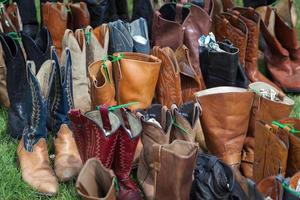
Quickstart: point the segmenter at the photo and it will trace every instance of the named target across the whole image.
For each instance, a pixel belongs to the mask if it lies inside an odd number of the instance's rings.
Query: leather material
[[[121,54],[125,57],[114,63],[114,69],[117,98],[118,104],[125,104],[131,102],[139,102],[139,104],[129,106],[130,109],[144,109],[150,106],[153,98],[159,74],[161,64],[161,60],[154,56],[137,53],[126,52],[126,53],[117,53],[113,55],[119,58]]]
[[[76,188],[78,193],[83,200],[116,200],[116,193],[114,181],[116,177],[113,171],[104,167],[100,160],[99,160],[95,158],[90,158],[86,163],[82,169],[77,179],[76,184]]]
[[[255,142],[254,159],[254,163],[253,168],[255,169],[253,172],[253,180],[257,182],[267,177],[281,173],[284,177],[286,172],[286,167],[288,156],[289,143],[288,138],[288,132],[273,125],[269,125],[262,121],[257,121],[256,124]]]
[[[4,52],[1,44],[0,46],[0,103],[6,107],[8,108],[10,105],[7,89],[7,84],[6,79],[7,75],[7,71],[4,58]]]
[[[86,55],[86,43],[84,33],[85,32],[81,29],[76,30],[74,34],[70,29],[67,29],[63,38],[63,43],[62,45],[64,49],[67,47],[70,49],[72,60],[72,71],[73,91],[74,107],[79,109],[83,112],[91,111],[91,101],[89,93],[89,81],[87,76]]]
[[[19,10],[23,26],[23,30],[26,34],[32,36],[30,37],[34,38],[38,30],[38,23],[36,15],[37,17],[37,12],[35,6],[35,1],[33,0],[21,1],[23,0],[16,0],[15,2],[17,3]],[[39,4],[38,4],[39,6],[41,5]]]
[[[112,63],[108,60],[104,61],[97,61],[91,64],[88,69],[91,83],[91,94],[92,108],[96,108],[95,107],[100,105],[115,106],[117,103],[115,99],[115,88],[112,71]],[[104,67],[104,63],[106,66],[108,74],[107,75]]]
[[[154,197],[155,184],[154,179],[154,171],[153,164],[154,162],[153,145],[156,144],[162,145],[170,143],[170,133],[172,125],[172,117],[170,112],[166,107],[159,104],[153,104],[150,108],[145,111],[139,111],[138,116],[140,117],[143,129],[141,135],[141,139],[143,146],[140,156],[138,168],[137,172],[137,176],[139,183],[142,188],[147,199],[153,199]]]
[[[58,190],[58,183],[54,173],[51,167],[50,168],[50,163],[48,155],[47,144],[44,138],[37,143],[33,147],[32,153],[25,150],[23,138],[19,143],[17,150],[17,154],[20,167],[22,174],[22,179],[28,184],[32,187],[38,192],[49,196],[53,196],[57,194]]]
[[[86,4],[87,2],[87,7],[90,14],[90,25],[94,28],[101,25],[101,24],[109,22],[109,16],[111,5],[113,2],[114,1],[104,0],[100,1],[96,0],[85,0]]]
[[[12,21],[14,19],[11,19],[12,14],[13,11],[11,6],[10,12],[12,13],[10,13],[8,12],[9,10],[5,8],[3,4],[2,3],[3,9],[2,7],[2,11],[0,15],[1,19],[0,18],[1,26],[1,32],[3,32],[7,34],[7,33],[12,32],[16,32],[18,31],[16,27],[15,26]],[[16,20],[13,21],[16,22]],[[18,25],[17,23],[16,25]],[[12,5],[13,7],[13,4]]]
[[[80,2],[76,3],[70,3],[67,5],[70,10],[68,17],[68,26],[67,24],[68,29],[74,30],[74,31],[78,29],[85,28],[90,24],[90,15],[87,6],[85,2]]]
[[[178,199],[189,199],[192,182],[193,171],[189,169],[194,169],[198,152],[198,148],[196,144],[186,141],[176,140],[169,144],[161,145],[153,144],[154,178],[155,187],[153,199],[164,199],[169,200]]]
[[[85,29],[85,33],[86,35],[90,35],[90,39],[86,41],[87,45],[86,46],[86,56],[87,56],[86,60],[87,66],[88,66],[94,62],[101,60],[107,57],[108,48],[109,42],[109,29],[107,24],[103,24],[94,29],[90,26],[89,26]]]
[[[12,2],[14,3],[9,4],[6,9],[8,15],[16,31],[17,32],[18,32],[22,31],[23,27],[23,26],[19,10],[18,6],[16,2]]]
[[[194,173],[194,178],[192,186],[190,198],[191,200],[206,199],[224,200],[239,199],[249,199],[239,184],[236,180],[232,169],[225,164],[216,157],[211,155],[205,154],[200,154],[197,159],[196,167]]]
[[[253,169],[255,142],[256,128],[256,122],[261,120],[267,123],[271,123],[272,121],[281,119],[290,115],[294,105],[294,101],[288,97],[284,96],[282,100],[277,101],[273,101],[265,98],[257,94],[255,94],[251,112],[250,122],[249,123],[249,127],[246,138],[244,143],[242,159],[241,170],[244,176],[251,178],[253,174]],[[257,82],[249,85],[250,90],[256,91],[260,91],[260,89],[264,88],[266,89],[270,88],[275,91],[280,92],[270,85],[261,82]]]
[[[14,40],[7,36],[2,33],[0,38],[3,50],[5,57],[5,64],[7,68],[7,73],[6,84],[8,95],[10,102],[10,107],[8,111],[8,127],[9,133],[12,137],[16,138],[20,138],[22,136],[23,130],[28,123],[28,116],[29,114],[27,108],[28,102],[30,102],[29,93],[30,89],[29,84],[26,78],[26,69],[25,60],[19,43],[15,42]],[[18,80],[17,82],[14,80]]]
[[[276,176],[269,176],[271,177],[267,177],[258,182],[257,187],[260,192],[265,196],[263,197],[269,197],[273,199],[277,199],[278,198],[278,194],[277,190],[278,186],[280,189],[281,187],[280,183],[277,183],[276,178]],[[278,184],[280,185],[277,185]]]
[[[47,27],[52,37],[53,43],[57,50],[57,53],[60,58],[62,51],[62,42],[64,35],[65,31],[67,28],[67,22],[68,18],[67,7],[63,4],[59,2],[55,3],[47,2],[42,5],[43,21],[43,25]]]

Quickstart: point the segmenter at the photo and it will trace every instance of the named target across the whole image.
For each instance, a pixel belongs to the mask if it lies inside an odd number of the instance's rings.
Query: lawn
[[[17,141],[10,138],[6,132],[7,126],[7,114],[6,109],[0,106],[0,167],[0,200],[22,200],[47,199],[46,197],[40,196],[37,194],[28,186],[21,180],[21,175],[16,167],[16,153]],[[74,182],[67,184],[60,184],[60,189],[57,197],[51,199],[66,200],[79,199],[75,189]],[[293,96],[292,98],[296,101],[296,105],[292,114],[294,116],[300,118],[300,96]],[[300,27],[300,20],[298,20],[298,27]],[[300,11],[300,3],[298,6],[298,11]],[[300,37],[300,30],[299,35]]]

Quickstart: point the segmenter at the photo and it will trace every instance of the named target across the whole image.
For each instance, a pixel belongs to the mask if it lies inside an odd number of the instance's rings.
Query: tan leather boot
[[[2,103],[5,107],[9,107],[10,105],[9,99],[6,86],[6,67],[4,57],[3,58],[4,53],[1,44],[0,47],[0,103]]]
[[[117,104],[116,100],[115,99],[115,87],[112,72],[112,63],[108,60],[104,60],[106,61],[97,61],[91,64],[88,69],[91,83],[91,94],[92,106],[93,110],[96,106],[102,105],[113,106]]]
[[[131,102],[138,102],[140,103],[128,107],[133,110],[138,109],[144,109],[150,106],[153,98],[159,74],[161,64],[161,60],[154,56],[138,53],[131,53],[127,52],[125,53],[115,53],[114,56],[119,57],[124,54],[124,58],[115,62],[114,68],[115,72],[116,89],[117,95],[117,100],[118,104],[125,104]]]
[[[25,148],[23,139],[20,140],[17,150],[18,160],[19,162],[23,180],[32,187],[40,193],[44,195],[53,196],[57,194],[58,190],[58,183],[53,171],[51,167],[50,168],[50,163],[48,155],[47,144],[45,139],[40,139],[38,143],[33,146],[32,152],[28,152]]]
[[[79,154],[72,131],[70,130],[66,124],[62,124],[58,133],[57,134],[56,138],[54,139],[55,155],[54,169],[57,177],[58,177],[59,181],[63,182],[68,181],[73,178],[73,177],[78,175],[82,167],[82,161]]]

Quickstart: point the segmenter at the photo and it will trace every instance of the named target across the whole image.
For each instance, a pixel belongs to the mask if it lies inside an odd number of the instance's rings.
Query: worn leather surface
[[[10,4],[6,7],[6,11],[16,31],[17,32],[18,32],[22,31],[23,27],[22,21],[19,10],[18,6],[16,2]]]
[[[22,179],[28,184],[40,193],[50,196],[56,195],[58,191],[58,183],[54,173],[50,165],[48,154],[46,139],[42,138],[38,143],[34,145],[32,153],[25,150],[23,138],[19,143],[17,150],[17,154],[20,167],[22,174]]]
[[[95,158],[90,158],[86,163],[82,169],[77,179],[76,184],[76,188],[78,193],[81,197],[84,200],[116,200],[116,192],[114,184],[114,180],[116,177],[113,171],[104,167],[101,162],[101,161]]]
[[[263,197],[272,197],[270,198],[274,199],[278,198],[277,187],[282,187],[280,185],[276,186],[278,185],[276,184],[281,184],[276,182],[276,176],[269,176],[271,177],[267,177],[258,182],[257,187],[260,192],[265,196]]]
[[[35,1],[33,0],[21,1],[23,0],[16,0],[15,2],[17,3],[21,18],[23,26],[23,31],[27,34],[34,38],[38,29],[38,22],[36,16],[37,16],[37,12],[35,6]],[[39,6],[42,4],[38,4]]]
[[[81,29],[76,30],[74,34],[70,29],[66,29],[63,41],[63,48],[69,47],[70,51],[72,60],[72,78],[74,106],[75,108],[79,108],[82,112],[86,112],[91,110],[91,101],[89,91],[89,82],[87,74],[86,57],[86,43],[84,33],[85,32]]]
[[[125,57],[114,63],[114,71],[116,86],[117,100],[118,104],[125,104],[131,102],[139,102],[139,104],[129,106],[130,109],[143,109],[148,108],[151,104],[154,94],[159,74],[161,64],[161,60],[154,56],[136,53],[125,52],[127,53],[122,53]],[[120,57],[121,53],[117,53],[113,56]]]
[[[80,2],[76,3],[70,3],[66,6],[70,9],[70,11],[68,15],[68,26],[67,24],[68,29],[74,30],[75,31],[76,29],[85,28],[90,24],[90,14],[88,10],[87,6],[85,2]]]
[[[91,64],[88,69],[91,83],[91,94],[92,108],[96,108],[95,107],[100,105],[115,106],[117,103],[115,99],[116,94],[115,92],[115,88],[113,76],[112,71],[112,63],[108,60],[104,61],[97,61]],[[104,67],[104,63],[107,67],[107,70],[108,74],[106,74]]]
[[[12,13],[9,13],[8,14],[8,10],[4,7],[2,10],[1,14],[0,15],[1,19],[0,19],[2,32],[6,33],[13,32],[17,32],[17,30],[10,17]],[[11,7],[11,9],[10,12],[13,12]]]
[[[100,1],[92,0],[86,0],[88,10],[90,14],[90,20],[91,24],[90,25],[94,28],[95,28],[100,25],[109,21],[109,12],[111,5],[113,1],[105,0]]]
[[[7,71],[4,58],[4,53],[1,44],[0,49],[0,100],[1,104],[8,108],[10,105],[7,89],[6,84],[7,86],[6,79],[7,75]]]

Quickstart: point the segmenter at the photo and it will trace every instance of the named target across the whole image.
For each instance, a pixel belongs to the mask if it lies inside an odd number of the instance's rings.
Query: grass
[[[29,186],[22,181],[20,173],[16,167],[16,153],[17,141],[9,137],[7,133],[7,112],[5,108],[0,107],[0,167],[0,200],[20,200],[49,199],[35,193]],[[57,197],[52,198],[50,199],[57,200],[72,200],[79,199],[74,186],[74,182],[66,184],[60,184],[60,189]],[[295,118],[296,117],[300,118],[300,96],[293,96],[292,98],[295,100],[296,104],[292,114]],[[300,4],[298,4],[298,10],[300,14]],[[298,27],[300,27],[300,20],[298,20]],[[298,32],[300,37],[300,30],[299,32]]]

